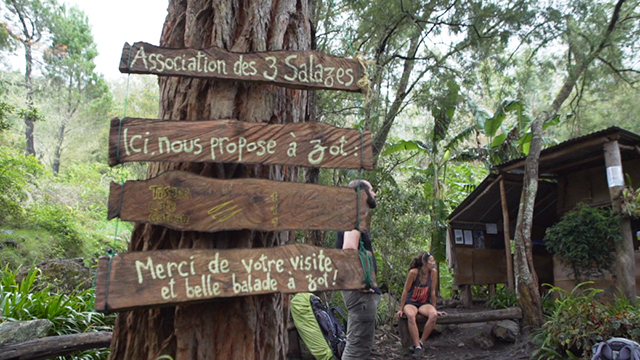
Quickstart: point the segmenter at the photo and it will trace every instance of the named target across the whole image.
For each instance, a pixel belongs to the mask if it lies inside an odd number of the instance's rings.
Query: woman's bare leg
[[[419,332],[416,320],[416,316],[418,313],[418,309],[415,305],[405,304],[403,311],[407,317],[409,333],[410,333],[414,346],[416,347],[420,346],[419,337]]]
[[[418,310],[419,313],[428,318],[428,319],[424,327],[422,336],[420,340],[424,344],[428,338],[435,327],[437,320],[438,315],[436,310],[434,306],[430,304],[426,304],[421,306]],[[416,327],[417,329],[417,324]]]

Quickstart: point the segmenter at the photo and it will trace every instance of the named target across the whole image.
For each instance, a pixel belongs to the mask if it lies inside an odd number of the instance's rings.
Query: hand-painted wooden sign
[[[255,295],[280,292],[287,293],[322,291],[344,289],[364,289],[364,273],[357,250],[337,250],[297,244],[270,248],[217,250],[213,249],[190,249],[135,252],[118,254],[110,260],[105,256],[101,257],[98,264],[95,307],[99,311],[117,311],[146,306],[164,306],[180,303],[200,301],[216,298]]]
[[[109,164],[113,166],[119,163],[137,161],[214,162],[252,163],[334,168],[373,169],[373,159],[370,131],[361,132],[354,129],[343,129],[319,122],[295,123],[285,125],[241,122],[233,120],[187,121],[158,120],[127,118],[121,120],[114,118],[111,122],[109,146]]]
[[[123,185],[115,183],[111,184],[108,206],[108,219],[119,217],[123,220],[156,224],[179,230],[209,231],[251,229],[270,231],[281,230],[353,230],[357,222],[362,230],[366,229],[366,217],[369,210],[367,205],[365,192],[361,191],[360,196],[351,188],[273,181],[261,179],[240,179],[226,180],[214,179],[180,171],[168,171],[152,179],[141,181],[128,181]]]
[[[183,76],[266,83],[293,88],[308,89],[324,89],[341,90],[357,92],[361,90],[357,83],[365,75],[359,60],[342,58],[311,51],[277,51],[253,53],[233,53],[217,47],[205,49],[181,49],[163,48],[142,42],[136,42],[132,46],[125,42],[120,63],[120,72],[128,73],[151,74],[173,76]]]

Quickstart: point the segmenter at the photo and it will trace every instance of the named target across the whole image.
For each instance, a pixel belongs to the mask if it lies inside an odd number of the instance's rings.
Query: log
[[[79,351],[92,349],[105,348],[110,346],[112,336],[112,332],[93,332],[86,333],[47,337],[12,345],[8,345],[0,347],[0,360],[33,360],[50,359],[59,356],[64,356]]]
[[[513,319],[522,319],[522,310],[518,307],[512,307],[512,308],[474,312],[442,315],[438,317],[437,324],[443,325],[495,321]],[[400,320],[399,318],[398,329],[402,345],[402,346],[408,347],[413,344],[408,329],[408,324],[406,316],[405,314]],[[428,318],[419,314],[416,319],[420,333],[421,333]]]

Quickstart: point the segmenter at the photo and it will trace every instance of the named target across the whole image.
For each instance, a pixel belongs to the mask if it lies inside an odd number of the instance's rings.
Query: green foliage
[[[10,129],[10,125],[8,121],[8,119],[9,115],[13,113],[15,111],[15,107],[9,104],[2,101],[0,101],[0,133],[9,129]]]
[[[551,287],[551,292],[557,294],[558,298],[555,302],[553,311],[547,316],[547,320],[535,338],[541,347],[535,355],[535,359],[564,359],[568,357],[575,358],[582,356],[587,358],[593,345],[598,342],[614,337],[622,337],[636,340],[640,340],[640,308],[634,307],[627,301],[617,298],[613,304],[607,304],[595,300],[595,296],[603,290],[583,287],[590,282],[580,284],[570,292],[556,287]]]
[[[498,286],[494,295],[489,298],[486,304],[489,307],[493,309],[501,309],[518,306],[517,296],[515,292],[503,286]]]
[[[29,185],[33,183],[34,177],[42,172],[42,167],[33,156],[25,156],[10,148],[5,146],[0,146],[0,224],[19,224],[24,221],[26,212],[21,203],[28,192]]]
[[[23,119],[34,122],[44,120],[44,118],[37,108],[33,107],[31,107],[31,108],[19,110],[18,115]]]
[[[630,186],[626,186],[623,190],[622,197],[622,212],[627,216],[634,218],[640,218],[640,189],[634,189]],[[627,181],[629,184],[631,183],[629,178],[627,174]]]
[[[620,241],[619,220],[610,209],[590,207],[584,204],[578,204],[575,209],[565,214],[559,222],[547,229],[544,241],[548,251],[556,255],[564,262],[569,265],[575,276],[579,279],[583,276],[596,276],[606,270],[611,272],[614,261],[614,249],[616,241]]]
[[[77,257],[84,253],[84,245],[82,235],[77,224],[78,213],[72,207],[61,205],[45,205],[32,208],[35,222],[34,226],[47,230],[52,234],[57,235],[55,245],[62,249],[64,257],[69,258]]]
[[[62,335],[98,331],[111,331],[115,320],[115,315],[109,315],[93,312],[93,294],[91,290],[83,291],[77,291],[69,295],[51,293],[48,287],[38,290],[34,287],[39,271],[34,266],[19,284],[16,280],[16,274],[6,266],[0,272],[0,321],[10,321],[44,319],[49,320],[54,324],[48,336]],[[108,350],[92,350],[64,358],[67,359],[106,359],[108,355]]]

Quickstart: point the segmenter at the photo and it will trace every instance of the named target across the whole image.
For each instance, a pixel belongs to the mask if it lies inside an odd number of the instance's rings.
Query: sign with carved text
[[[99,311],[117,311],[147,306],[164,306],[181,303],[201,301],[216,298],[255,295],[271,293],[291,293],[364,288],[364,272],[357,250],[339,250],[298,244],[269,248],[243,249],[201,249],[161,250],[115,254],[109,265],[109,257],[104,256],[99,259],[95,291],[96,295],[95,308]],[[376,275],[370,274],[374,282]]]
[[[353,189],[344,187],[333,187],[311,184],[283,182],[260,179],[233,179],[227,180],[215,179],[179,171],[168,171],[154,178],[141,181],[127,181],[124,185],[111,183],[108,207],[108,220],[119,216],[122,220],[155,224],[178,230],[209,231],[249,229],[270,231],[293,230],[353,230],[358,223],[360,230],[366,230],[366,217],[369,211],[364,190],[358,195]]]
[[[322,53],[307,51],[276,51],[252,53],[233,53],[217,47],[202,49],[184,49],[163,48],[142,42],[137,42],[132,45],[125,43],[120,62],[120,72],[125,73],[152,74],[170,76],[182,76],[265,83],[300,89],[325,89],[357,92],[362,91],[357,83],[365,74],[358,60],[337,57]]]
[[[370,131],[361,132],[354,129],[344,129],[318,122],[294,123],[285,125],[241,122],[234,120],[182,121],[127,118],[121,120],[114,118],[111,122],[109,145],[109,164],[113,166],[123,162],[140,161],[209,162],[255,163],[266,164],[332,168],[373,169],[373,160]]]

